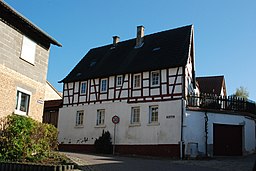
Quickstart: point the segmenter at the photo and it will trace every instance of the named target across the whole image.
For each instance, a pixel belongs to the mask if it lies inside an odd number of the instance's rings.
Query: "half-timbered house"
[[[63,98],[63,106],[60,110],[59,123],[60,134],[59,139],[62,147],[83,150],[91,149],[96,138],[100,136],[103,130],[109,130],[113,136],[114,125],[110,119],[115,115],[120,116],[120,123],[117,125],[115,141],[116,145],[116,152],[123,153],[148,154],[155,155],[171,155],[178,156],[180,149],[179,143],[182,135],[181,128],[182,123],[183,101],[189,91],[193,91],[195,85],[194,66],[194,48],[193,25],[183,27],[144,36],[144,26],[137,26],[137,38],[120,42],[118,36],[113,36],[113,43],[102,47],[91,49],[72,71],[68,75],[62,82],[64,83]]]

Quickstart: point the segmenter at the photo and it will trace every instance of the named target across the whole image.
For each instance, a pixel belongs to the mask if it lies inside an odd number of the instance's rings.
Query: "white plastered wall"
[[[120,116],[120,122],[117,126],[116,131],[116,144],[126,144],[130,145],[135,144],[176,144],[180,141],[181,115],[181,100],[176,100],[174,101],[159,102],[141,103],[136,103],[130,104],[122,102],[95,104],[85,105],[81,106],[65,107],[60,109],[59,116],[58,127],[59,125],[59,142],[66,144],[80,144],[81,142],[84,144],[93,144],[96,138],[97,138],[101,135],[103,130],[110,131],[111,136],[113,137],[114,125],[111,120],[114,115]],[[159,113],[158,124],[149,124],[149,106],[158,104],[159,108]],[[130,123],[131,115],[131,107],[135,107],[140,105],[140,124],[133,125]],[[105,109],[105,126],[96,126],[96,121],[97,109]],[[84,110],[84,122],[83,126],[77,127],[75,125],[76,112],[80,110]],[[86,142],[82,142],[85,138]]]
[[[212,156],[212,150],[214,150],[209,147],[212,147],[213,143],[213,123],[218,124],[239,125],[243,125],[244,129],[243,130],[243,152],[244,154],[253,153],[255,150],[255,121],[251,118],[241,115],[233,115],[225,113],[215,113],[207,112],[208,120],[208,154]],[[184,117],[184,139],[186,147],[186,152],[189,153],[187,148],[187,144],[191,142],[194,143],[198,143],[198,151],[203,153],[204,155],[205,153],[205,112],[199,111],[193,111],[187,110]]]

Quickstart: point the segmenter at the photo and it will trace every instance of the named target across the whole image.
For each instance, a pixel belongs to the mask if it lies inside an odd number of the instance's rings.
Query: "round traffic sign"
[[[114,124],[118,124],[120,120],[120,118],[116,115],[112,117],[112,121]]]

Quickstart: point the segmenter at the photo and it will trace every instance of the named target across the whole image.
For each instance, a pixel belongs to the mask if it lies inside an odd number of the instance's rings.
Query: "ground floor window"
[[[131,124],[139,123],[140,121],[140,107],[132,107],[131,112]]]
[[[96,125],[104,125],[105,117],[105,109],[100,109],[98,110],[97,111],[97,118]]]
[[[76,126],[82,126],[83,124],[84,111],[77,111],[76,116]]]
[[[31,92],[28,91],[21,88],[17,88],[16,101],[16,105],[15,112],[16,114],[27,115],[29,110],[29,104],[30,100]]]
[[[158,106],[150,106],[149,109],[149,123],[153,123],[158,122]]]

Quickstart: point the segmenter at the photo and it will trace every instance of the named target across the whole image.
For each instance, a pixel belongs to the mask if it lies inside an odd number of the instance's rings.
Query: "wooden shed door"
[[[51,111],[47,111],[49,112],[44,112],[43,115],[43,123],[48,123],[54,125],[57,129],[58,123],[58,111],[53,111],[53,112]]]
[[[242,155],[242,132],[243,128],[242,125],[233,125],[217,124],[213,124],[213,151],[214,155],[225,156],[237,156]]]

